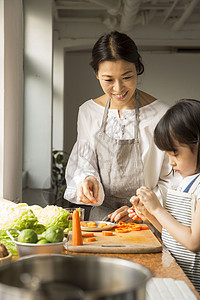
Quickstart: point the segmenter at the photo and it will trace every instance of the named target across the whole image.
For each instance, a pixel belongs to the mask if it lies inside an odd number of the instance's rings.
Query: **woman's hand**
[[[89,205],[95,204],[98,202],[97,197],[98,199],[99,188],[99,184],[96,178],[92,176],[88,176],[81,182],[79,184],[77,188],[77,196],[80,202],[84,203],[85,204],[91,204]]]
[[[138,197],[141,204],[139,209],[139,211],[143,204],[144,207],[145,205],[145,209],[146,209],[150,212],[148,213],[154,214],[154,212],[157,208],[162,207],[158,198],[154,192],[149,188],[144,186],[142,186],[136,191],[137,197]]]
[[[111,222],[118,222],[120,221],[128,223],[132,222],[133,220],[129,217],[128,212],[129,207],[127,206],[123,206],[121,207],[113,212],[114,213],[109,214],[108,217],[110,218]]]

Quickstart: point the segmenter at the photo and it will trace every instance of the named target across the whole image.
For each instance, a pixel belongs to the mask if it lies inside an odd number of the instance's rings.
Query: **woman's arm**
[[[71,202],[78,204],[82,204],[97,205],[97,206],[101,205],[104,199],[104,194],[103,187],[100,181],[100,176],[99,176],[93,140],[94,140],[93,133],[90,128],[97,130],[97,126],[96,127],[92,125],[93,119],[87,117],[87,112],[84,108],[83,110],[79,110],[78,116],[77,129],[78,137],[76,142],[70,155],[66,169],[65,177],[66,177],[67,188],[64,195],[64,198]]]

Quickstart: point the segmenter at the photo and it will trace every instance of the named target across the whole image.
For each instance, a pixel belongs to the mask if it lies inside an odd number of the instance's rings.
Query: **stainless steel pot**
[[[145,300],[146,286],[147,281],[152,277],[151,272],[146,268],[140,265],[123,259],[89,256],[70,256],[55,254],[49,255],[37,255],[24,257],[14,262],[4,265],[0,267],[0,300],[48,300],[73,300],[77,299],[92,300],[96,299],[100,300]]]

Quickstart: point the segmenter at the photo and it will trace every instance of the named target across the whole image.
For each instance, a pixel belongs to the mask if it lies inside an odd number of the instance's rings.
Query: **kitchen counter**
[[[134,254],[118,253],[114,254],[110,253],[103,253],[81,252],[74,252],[67,250],[63,250],[62,254],[77,256],[95,256],[119,258],[131,261],[142,265],[149,269],[152,273],[152,276],[156,278],[172,278],[173,280],[182,281],[186,283],[191,290],[195,295],[198,300],[200,300],[200,296],[189,279],[177,263],[170,253],[167,248],[163,244],[162,252],[154,253],[146,253],[140,254],[132,253]],[[15,260],[19,258],[16,256],[11,259]],[[162,241],[155,234],[159,241]]]
[[[88,256],[86,255],[101,256],[119,258],[128,260],[133,262],[138,263],[150,269],[152,273],[153,277],[164,278],[172,278],[176,280],[181,280],[185,282],[190,288],[197,298],[198,299],[200,300],[200,296],[198,292],[196,290],[191,282],[179,266],[166,248],[167,247],[163,247],[163,249],[161,253],[144,254],[113,254],[91,253],[80,253],[68,251],[66,249],[65,253],[69,255],[79,255]]]

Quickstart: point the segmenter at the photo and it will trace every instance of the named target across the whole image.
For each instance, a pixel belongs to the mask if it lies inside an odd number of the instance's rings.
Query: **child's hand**
[[[150,189],[147,187],[143,186],[139,188],[136,193],[140,201],[151,214],[153,214],[155,210],[159,207],[161,207],[160,201],[159,200],[155,193]]]
[[[141,219],[137,213],[136,212],[134,207],[132,207],[128,209],[128,213],[129,219],[130,217],[133,221],[137,221],[135,220],[140,221],[141,221]]]
[[[148,220],[145,215],[146,214],[146,210],[143,204],[142,204],[137,196],[133,196],[130,200],[130,201],[133,205],[133,207],[129,208],[128,212],[129,214],[130,219],[131,217],[134,221],[138,220],[136,221],[147,221],[148,223]]]

